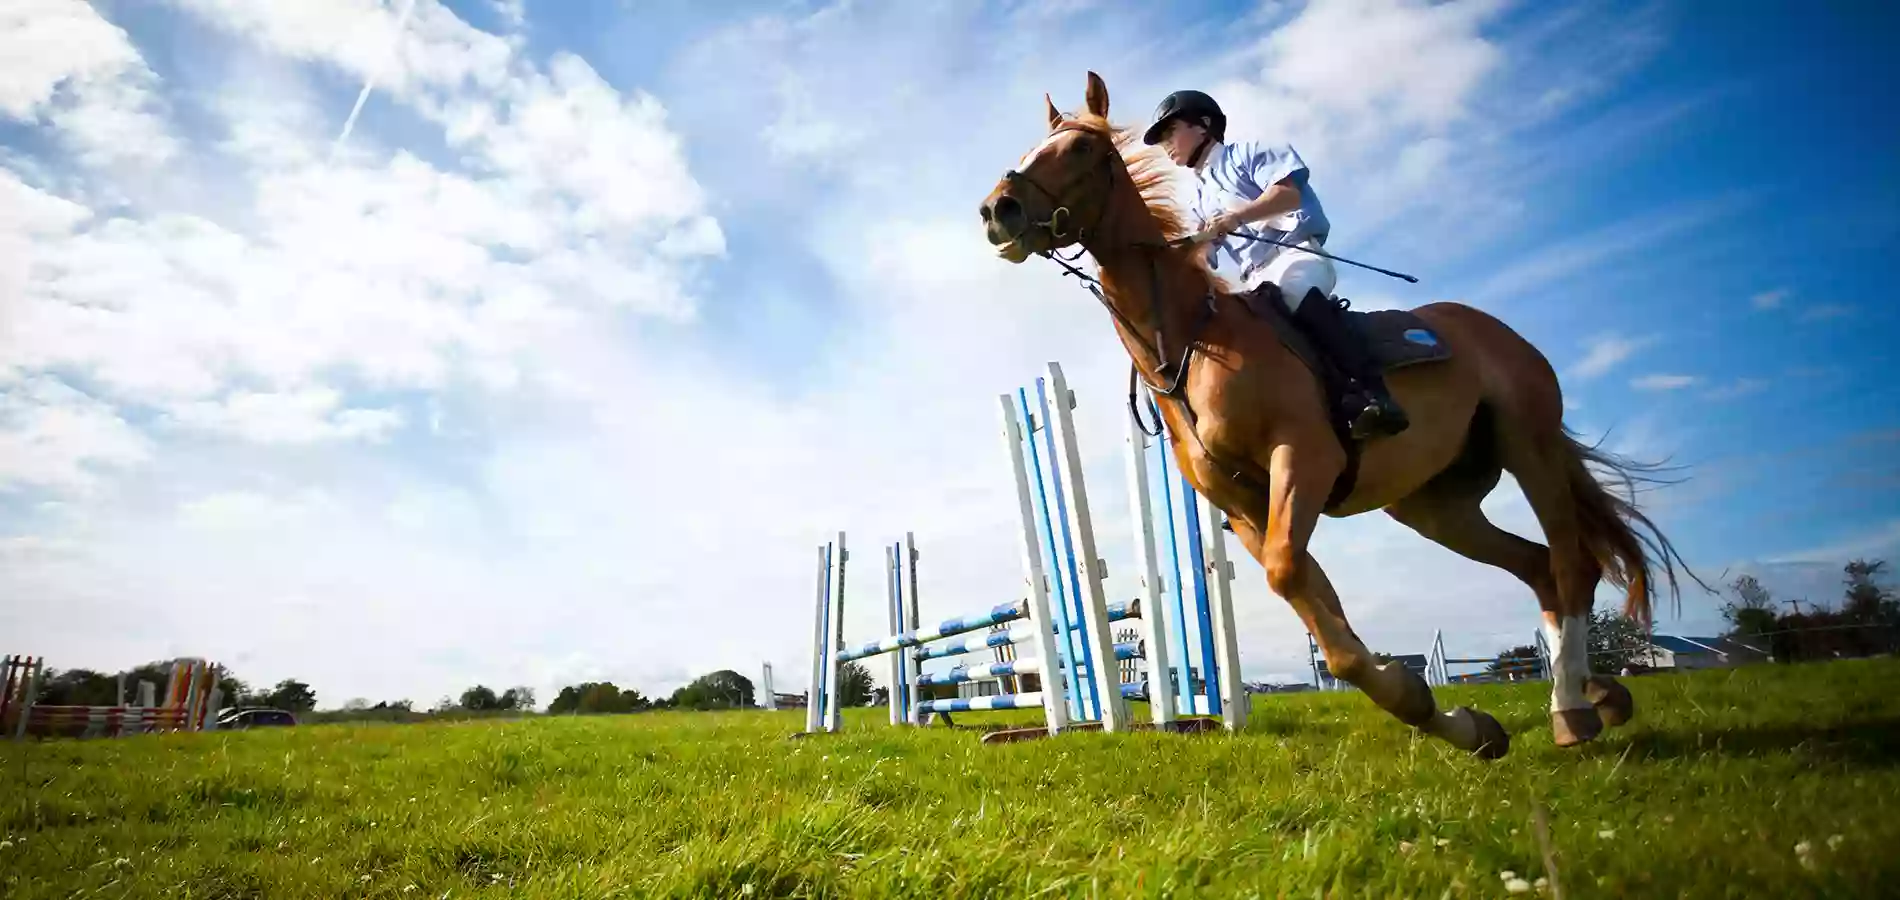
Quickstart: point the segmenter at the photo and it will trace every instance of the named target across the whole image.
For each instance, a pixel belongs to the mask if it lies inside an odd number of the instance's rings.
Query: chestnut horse
[[[1551,726],[1558,746],[1577,746],[1634,715],[1632,696],[1614,678],[1589,671],[1587,632],[1595,585],[1603,578],[1625,592],[1625,613],[1647,626],[1652,600],[1651,566],[1660,558],[1675,593],[1677,556],[1667,540],[1631,501],[1605,490],[1587,466],[1603,467],[1633,486],[1643,467],[1577,441],[1563,423],[1561,391],[1553,369],[1540,351],[1495,317],[1460,303],[1436,302],[1411,310],[1451,352],[1443,359],[1393,370],[1387,387],[1411,415],[1408,430],[1357,447],[1357,473],[1346,496],[1328,500],[1350,459],[1328,414],[1321,381],[1265,317],[1222,286],[1197,250],[1177,239],[1188,231],[1169,201],[1170,160],[1131,131],[1110,125],[1107,87],[1093,71],[1088,74],[1085,111],[1065,118],[1045,96],[1050,131],[999,181],[980,207],[989,242],[1012,264],[1077,244],[1097,262],[1097,290],[1135,367],[1156,396],[1179,465],[1201,495],[1227,513],[1237,538],[1263,567],[1269,587],[1291,606],[1318,642],[1330,669],[1400,721],[1489,760],[1506,754],[1510,738],[1493,716],[1465,707],[1440,713],[1427,682],[1396,662],[1380,663],[1355,633],[1309,544],[1320,514],[1343,517],[1379,509],[1423,536],[1467,558],[1503,569],[1527,584],[1538,600],[1552,656]],[[1504,531],[1486,519],[1480,505],[1506,469],[1513,474],[1541,526],[1548,547]]]

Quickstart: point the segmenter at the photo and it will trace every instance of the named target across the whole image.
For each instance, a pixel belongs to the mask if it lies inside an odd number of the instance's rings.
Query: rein
[[[1185,240],[1160,243],[1138,242],[1126,246],[1145,252],[1149,266],[1149,318],[1153,321],[1154,339],[1150,342],[1139,327],[1108,299],[1099,280],[1072,264],[1088,251],[1082,244],[1106,216],[1109,194],[1105,191],[1090,225],[1077,228],[1073,236],[1079,246],[1074,254],[1065,258],[1053,251],[1058,241],[1071,236],[1066,228],[1073,213],[1056,195],[1025,174],[1012,169],[1004,173],[1007,181],[1028,186],[1050,203],[1051,209],[1047,220],[1030,222],[1027,230],[1012,239],[1018,242],[1033,230],[1042,230],[1049,238],[1050,250],[1036,251],[1037,255],[1053,260],[1082,284],[1153,358],[1156,377],[1168,382],[1164,389],[1142,379],[1139,365],[1131,364],[1128,404],[1139,428],[1150,437],[1160,436],[1162,427],[1157,407],[1154,430],[1150,430],[1140,415],[1136,398],[1138,377],[1153,392],[1173,399],[1183,390],[1196,340],[1216,312],[1213,295],[1209,290],[1197,315],[1190,323],[1178,357],[1171,359],[1167,351],[1167,332],[1156,252],[1181,247]],[[1101,169],[1106,187],[1113,190],[1115,153],[1112,147],[1103,155]],[[1063,125],[1059,130],[1076,130],[1075,126]]]

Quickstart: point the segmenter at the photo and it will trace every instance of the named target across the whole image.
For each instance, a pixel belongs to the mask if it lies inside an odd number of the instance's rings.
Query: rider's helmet
[[[1195,90],[1182,90],[1171,93],[1164,98],[1155,110],[1152,122],[1144,134],[1144,144],[1153,145],[1160,141],[1169,121],[1177,117],[1185,117],[1192,120],[1204,117],[1209,120],[1209,137],[1214,141],[1224,141],[1226,118],[1220,107],[1212,97],[1205,93]]]

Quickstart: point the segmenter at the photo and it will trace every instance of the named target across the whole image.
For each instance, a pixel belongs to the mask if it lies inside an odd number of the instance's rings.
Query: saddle
[[[1247,307],[1271,326],[1279,340],[1319,378],[1334,433],[1346,455],[1346,463],[1326,501],[1325,510],[1330,511],[1351,493],[1357,478],[1362,441],[1352,438],[1349,425],[1350,415],[1346,402],[1351,378],[1336,361],[1322,353],[1298,324],[1279,287],[1269,282],[1240,297]],[[1451,351],[1429,324],[1413,313],[1403,310],[1355,311],[1343,308],[1339,314],[1359,340],[1373,365],[1386,372],[1406,367],[1450,359]]]

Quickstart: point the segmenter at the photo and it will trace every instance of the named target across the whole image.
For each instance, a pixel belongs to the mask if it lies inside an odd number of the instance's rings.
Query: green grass
[[[983,747],[969,731],[890,729],[881,710],[850,710],[844,733],[788,742],[803,712],[676,713],[429,725],[358,725],[5,745],[0,817],[0,896],[205,898],[282,897],[1299,896],[1505,897],[1504,871],[1531,881],[1545,874],[1532,811],[1544,809],[1563,896],[1719,897],[1889,896],[1900,875],[1900,660],[1869,660],[1624,679],[1638,700],[1638,719],[1587,747],[1563,752],[1550,743],[1545,684],[1440,690],[1441,706],[1471,702],[1496,715],[1514,735],[1508,758],[1488,765],[1403,729],[1356,694],[1261,696],[1243,736],[1087,735]]]

